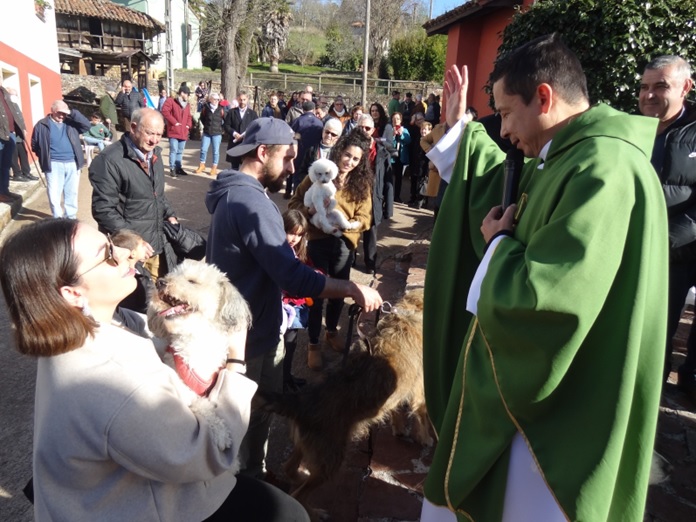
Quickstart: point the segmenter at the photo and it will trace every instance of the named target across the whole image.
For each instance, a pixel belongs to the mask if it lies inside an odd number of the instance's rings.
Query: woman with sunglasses
[[[307,175],[310,165],[318,159],[324,159],[329,158],[330,152],[332,148],[336,143],[342,131],[343,127],[339,119],[331,118],[325,122],[322,133],[321,141],[317,144],[310,147],[305,154],[299,169],[296,174],[298,186]]]
[[[310,223],[308,234],[308,253],[315,268],[332,278],[348,280],[356,249],[362,232],[370,227],[372,218],[372,188],[373,178],[368,159],[370,140],[360,129],[355,129],[351,134],[341,137],[332,149],[329,157],[338,167],[338,176],[333,180],[337,190],[335,195],[336,207],[351,221],[359,221],[362,227],[348,231],[343,231],[339,237],[327,234]],[[323,313],[323,299],[315,299],[309,315],[308,330],[309,341],[308,348],[308,365],[311,369],[319,370],[323,367],[321,350],[319,342]],[[329,299],[326,309],[326,342],[334,351],[343,352],[343,344],[337,333],[338,324],[343,307],[343,299]],[[304,204],[304,196],[312,182],[307,176],[298,187],[289,204],[289,208],[302,211],[310,221],[311,214]]]
[[[216,404],[216,412],[232,434],[232,446],[220,451],[205,418],[196,416],[189,407],[185,387],[174,371],[161,362],[152,340],[146,337],[142,316],[125,316],[114,320],[117,304],[135,288],[134,270],[128,265],[128,250],[114,246],[109,237],[75,220],[53,219],[30,224],[8,238],[0,252],[0,280],[12,322],[18,351],[38,359],[35,398],[33,455],[35,520],[165,520],[174,521],[229,520],[279,520],[268,506],[278,503],[290,511],[292,520],[309,520],[303,509],[292,499],[272,486],[235,475],[238,448],[248,426],[251,398],[257,386],[243,375],[244,347],[247,328],[242,328],[230,338],[229,363],[222,369],[208,398]]]

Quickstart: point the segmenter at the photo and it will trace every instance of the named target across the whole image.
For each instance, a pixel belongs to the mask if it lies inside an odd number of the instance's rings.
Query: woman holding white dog
[[[228,350],[228,364],[221,370],[209,397],[233,437],[231,447],[221,451],[214,441],[211,427],[188,407],[184,385],[173,370],[161,362],[151,340],[112,320],[118,303],[136,287],[133,269],[128,265],[128,250],[114,246],[110,237],[74,220],[52,219],[28,225],[10,237],[0,252],[0,281],[14,328],[17,348],[22,353],[38,358],[34,421],[34,448],[33,457],[35,520],[162,520],[173,521],[234,520],[310,520],[299,504],[272,486],[235,475],[238,449],[248,425],[251,400],[257,385],[243,375],[246,328],[239,329]]]
[[[337,207],[349,221],[358,221],[362,226],[352,230],[344,230],[340,238],[327,234],[310,223],[309,230],[308,253],[315,267],[332,278],[349,280],[350,271],[361,234],[370,227],[372,216],[372,189],[373,177],[368,160],[370,141],[358,128],[341,138],[331,150],[330,158],[338,167],[338,175],[334,181],[337,190],[335,196]],[[323,364],[319,341],[323,314],[323,299],[315,299],[314,304],[310,309],[308,329],[309,340],[308,349],[308,367],[317,371],[322,368]],[[343,299],[329,299],[326,309],[326,342],[334,351],[343,351],[343,342],[338,338],[337,327],[344,304]],[[310,210],[304,206],[304,196],[312,183],[308,176],[298,187],[289,204],[289,208],[300,210],[310,218]]]

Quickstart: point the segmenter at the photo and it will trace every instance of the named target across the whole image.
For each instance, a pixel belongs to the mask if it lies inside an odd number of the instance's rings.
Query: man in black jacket
[[[690,64],[678,56],[659,56],[646,66],[640,85],[639,102],[640,112],[646,116],[656,117],[660,120],[651,161],[657,172],[662,184],[668,209],[670,252],[669,295],[666,362],[664,376],[667,381],[671,366],[672,338],[676,332],[685,300],[690,288],[696,284],[696,149],[696,107],[685,100],[693,85]],[[692,327],[687,343],[687,358],[678,370],[678,386],[685,391],[696,401],[696,327]]]
[[[237,98],[238,106],[227,113],[224,122],[224,130],[229,134],[228,150],[233,148],[241,143],[244,137],[245,131],[252,121],[256,120],[258,116],[253,109],[248,106],[248,94],[244,91],[240,91]],[[240,163],[239,158],[227,155],[226,159],[230,162],[232,169],[238,169]]]
[[[122,83],[122,88],[115,101],[115,104],[120,111],[120,123],[124,132],[129,132],[130,128],[130,123],[133,112],[140,108],[146,107],[145,101],[141,93],[133,90],[132,82],[129,80],[124,80]]]
[[[122,229],[129,229],[139,234],[152,248],[152,255],[145,265],[155,279],[164,275],[176,265],[176,257],[164,234],[163,227],[165,219],[173,224],[178,223],[174,211],[164,193],[164,167],[161,148],[157,146],[164,130],[164,119],[158,111],[148,108],[136,110],[132,115],[130,132],[125,134],[120,140],[105,148],[90,165],[89,178],[93,188],[92,201],[92,214],[102,232],[114,234]]]

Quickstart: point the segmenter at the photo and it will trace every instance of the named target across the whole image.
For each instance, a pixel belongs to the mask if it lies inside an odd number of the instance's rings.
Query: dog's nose
[[[161,278],[156,281],[155,285],[158,290],[160,290],[164,289],[167,285],[167,281]]]

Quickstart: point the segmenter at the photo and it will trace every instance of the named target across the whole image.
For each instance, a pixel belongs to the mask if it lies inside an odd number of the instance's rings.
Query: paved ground
[[[418,520],[421,501],[420,489],[430,461],[431,450],[392,436],[389,428],[381,428],[372,435],[372,454],[367,440],[354,444],[344,467],[338,477],[318,490],[313,497],[313,504],[328,511],[333,522],[405,522]],[[0,521],[25,522],[32,520],[31,507],[21,494],[21,488],[31,474],[31,442],[35,364],[33,360],[18,355],[12,345],[4,302],[0,306],[0,448]],[[651,489],[645,521],[654,522],[685,522],[696,519],[696,408],[671,384],[665,387],[656,448],[671,462],[673,469],[670,480]],[[361,259],[352,274],[354,280],[376,286],[386,300],[396,300],[407,286],[422,286],[432,221],[432,212],[413,210],[398,204],[395,219],[381,225],[379,245],[381,260],[377,279],[360,271]],[[203,233],[207,232],[209,219],[201,201],[211,179],[206,176],[194,175],[173,180],[167,177],[167,195],[184,223]],[[24,224],[50,215],[44,189],[37,184],[33,187],[12,185],[12,191],[23,193],[28,198],[21,213],[10,222],[8,205],[0,204],[0,224],[5,230],[0,237]],[[286,423],[280,418],[274,423],[269,454],[269,467],[281,485],[285,484],[280,465],[290,452]],[[90,188],[84,172],[80,195],[80,219],[93,223],[90,214]],[[304,343],[307,337],[301,337],[295,360],[295,373],[312,379],[317,376],[306,369]],[[691,311],[684,314],[679,334],[680,347],[675,357],[675,366],[684,355],[683,346],[692,317]],[[192,171],[198,163],[197,150],[198,142],[189,142],[184,163]],[[281,208],[285,207],[285,201],[277,195],[272,197]],[[364,327],[369,328],[375,318],[363,317]]]

